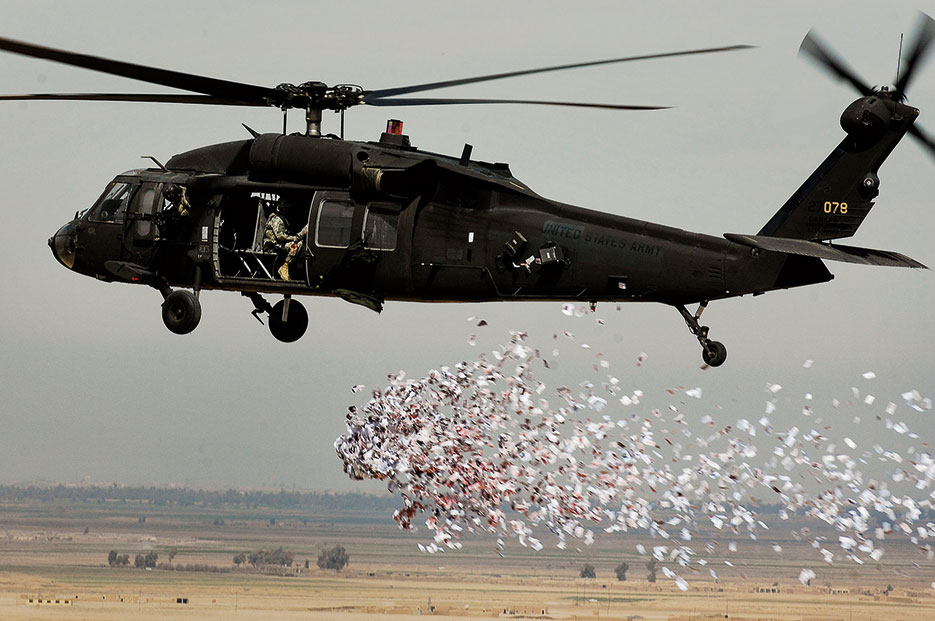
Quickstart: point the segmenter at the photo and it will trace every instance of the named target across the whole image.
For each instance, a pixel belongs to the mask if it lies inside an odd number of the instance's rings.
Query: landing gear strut
[[[699,324],[699,320],[708,303],[707,300],[701,302],[695,314],[691,314],[683,305],[677,305],[675,306],[682,316],[686,323],[691,333],[696,336],[702,347],[702,355],[704,362],[710,366],[715,367],[722,365],[726,361],[727,355],[727,349],[721,342],[710,340],[708,337],[709,328]]]
[[[250,299],[255,307],[252,313],[257,320],[263,323],[260,314],[265,312],[268,316],[268,326],[271,333],[278,341],[290,343],[296,341],[304,335],[307,329],[309,321],[308,314],[304,306],[299,302],[292,299],[290,295],[285,295],[283,299],[274,305],[270,305],[259,293],[251,292],[243,292],[242,294]]]

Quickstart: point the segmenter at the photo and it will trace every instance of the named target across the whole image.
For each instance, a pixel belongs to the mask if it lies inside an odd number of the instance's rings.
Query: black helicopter
[[[344,111],[355,105],[390,106],[514,103],[642,110],[660,107],[548,101],[406,97],[412,93],[503,78],[604,64],[743,49],[736,46],[602,60],[370,91],[354,85],[328,86],[318,81],[268,88],[63,51],[1,38],[1,50],[190,91],[182,94],[36,94],[0,96],[0,100],[77,100],[158,102],[304,109],[306,134],[259,134],[248,128],[253,138],[203,147],[177,155],[162,164],[117,175],[97,201],[56,232],[48,242],[57,260],[71,270],[107,281],[145,284],[162,292],[164,325],[179,335],[193,331],[202,317],[198,296],[202,289],[238,290],[252,301],[256,318],[267,313],[270,332],[280,341],[293,342],[305,334],[309,314],[293,295],[334,295],[380,312],[384,301],[463,302],[522,300],[661,302],[676,308],[700,343],[705,363],[719,367],[728,356],[724,345],[711,339],[699,319],[710,300],[826,282],[833,278],[822,259],[864,264],[925,268],[902,254],[830,243],[853,235],[871,208],[879,187],[878,168],[908,131],[935,153],[935,142],[913,124],[920,111],[904,103],[907,88],[935,35],[935,22],[924,14],[894,87],[870,88],[810,32],[800,49],[861,93],[840,118],[846,137],[756,235],[727,234],[716,237],[559,203],[539,196],[511,174],[508,165],[471,160],[470,144],[455,158],[413,148],[399,121],[391,120],[378,142],[343,140]],[[341,112],[341,136],[321,135],[322,110]],[[273,306],[262,295],[283,296]]]

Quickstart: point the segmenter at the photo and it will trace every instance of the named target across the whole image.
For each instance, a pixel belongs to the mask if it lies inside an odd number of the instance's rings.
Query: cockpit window
[[[92,209],[89,217],[91,220],[107,222],[122,222],[124,218],[132,191],[133,187],[130,183],[112,182],[108,188]]]

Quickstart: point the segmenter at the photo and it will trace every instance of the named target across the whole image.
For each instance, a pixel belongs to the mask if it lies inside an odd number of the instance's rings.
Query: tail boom
[[[878,195],[879,181],[877,173],[881,165],[912,126],[919,113],[917,109],[890,98],[885,92],[862,97],[847,108],[841,118],[841,124],[848,135],[767,223],[757,235],[813,241],[825,241],[853,236],[873,206],[873,199]]]

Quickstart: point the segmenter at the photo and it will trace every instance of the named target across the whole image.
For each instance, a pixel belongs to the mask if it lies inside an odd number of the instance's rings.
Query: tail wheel
[[[723,364],[727,358],[727,349],[721,342],[715,341],[709,341],[706,347],[703,348],[702,353],[704,362],[710,366],[717,367]]]
[[[299,301],[289,300],[288,311],[284,312],[286,308],[286,300],[282,300],[274,305],[269,317],[269,328],[272,335],[279,341],[289,343],[297,341],[305,334],[309,321],[308,314],[304,306]]]
[[[188,334],[196,328],[200,321],[202,312],[200,303],[193,293],[186,290],[175,290],[167,295],[162,305],[162,317],[167,328],[175,334]]]

